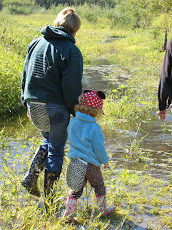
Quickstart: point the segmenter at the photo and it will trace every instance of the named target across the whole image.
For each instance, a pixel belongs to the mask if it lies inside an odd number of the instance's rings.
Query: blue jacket
[[[26,102],[32,101],[36,101],[48,103],[53,103],[61,105],[65,105],[70,113],[74,113],[74,105],[78,103],[78,98],[82,92],[82,83],[81,83],[83,71],[83,60],[81,52],[75,44],[75,40],[73,36],[67,28],[63,27],[54,27],[49,25],[41,30],[42,36],[31,42],[28,46],[28,50],[24,65],[23,71],[21,93],[21,99],[24,106],[26,106]]]
[[[96,166],[107,163],[109,159],[105,150],[104,143],[104,139],[102,131],[100,127],[96,122],[96,119],[88,115],[78,112],[76,112],[76,117],[72,118],[69,124],[67,129],[68,133],[68,138],[70,146],[70,150],[68,154],[69,158],[80,158]]]

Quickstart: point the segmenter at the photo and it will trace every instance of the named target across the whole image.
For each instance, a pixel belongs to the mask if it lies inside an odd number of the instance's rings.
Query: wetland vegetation
[[[22,177],[26,171],[34,152],[41,141],[41,136],[27,119],[20,102],[20,85],[23,65],[28,43],[40,35],[40,29],[48,24],[53,24],[55,14],[65,6],[55,4],[48,8],[41,6],[35,5],[34,1],[16,1],[16,5],[11,1],[5,0],[0,3],[3,7],[0,13],[0,111],[1,118],[0,129],[0,150],[1,154],[0,173],[0,229],[130,229],[172,229],[172,176],[171,172],[172,162],[170,113],[167,117],[167,124],[161,125],[156,115],[157,90],[164,53],[164,38],[167,30],[167,42],[172,36],[172,19],[170,1],[153,1],[151,5],[149,1],[106,1],[108,4],[92,5],[88,2],[74,1],[73,4],[78,3],[75,7],[82,18],[82,26],[76,37],[77,44],[83,54],[84,62],[84,87],[88,86],[88,79],[95,78],[95,72],[92,77],[89,71],[97,69],[98,75],[96,81],[103,79],[102,87],[106,86],[107,97],[104,107],[104,115],[100,122],[105,136],[105,143],[111,160],[109,169],[103,172],[107,186],[107,197],[110,202],[116,204],[116,210],[110,217],[102,218],[97,213],[96,201],[92,197],[93,190],[88,186],[78,206],[78,224],[66,224],[62,222],[60,217],[63,212],[68,189],[65,180],[65,174],[68,161],[66,157],[62,174],[56,188],[57,199],[56,207],[52,207],[52,216],[47,215],[42,204],[44,199],[43,195],[39,200],[27,194],[21,185]],[[38,182],[43,192],[43,174]],[[152,173],[149,167],[160,169]],[[96,82],[89,86],[98,87]],[[150,135],[154,128],[156,135]],[[66,153],[69,149],[67,144]]]

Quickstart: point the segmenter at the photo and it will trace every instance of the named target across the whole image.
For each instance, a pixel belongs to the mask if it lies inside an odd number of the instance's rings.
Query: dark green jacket
[[[164,58],[162,68],[160,80],[158,90],[158,109],[161,111],[165,110],[168,108],[172,101],[172,38],[171,38],[167,47]]]
[[[33,101],[37,101],[49,103],[55,103],[61,105],[65,105],[71,114],[73,113],[74,105],[78,103],[78,98],[82,92],[82,83],[81,83],[83,72],[83,60],[82,55],[80,51],[75,45],[75,40],[73,36],[66,27],[54,27],[49,25],[42,29],[41,32],[43,36],[31,42],[28,46],[28,50],[24,65],[22,80],[21,99],[24,106],[26,106],[26,102]]]

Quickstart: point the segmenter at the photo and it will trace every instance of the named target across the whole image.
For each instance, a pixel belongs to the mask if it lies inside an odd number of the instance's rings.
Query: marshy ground
[[[116,204],[116,211],[110,216],[102,219],[96,212],[97,209],[94,194],[89,185],[79,201],[78,208],[78,224],[63,224],[60,217],[64,211],[65,201],[68,189],[66,185],[65,176],[66,167],[68,163],[66,159],[61,179],[57,186],[57,203],[58,211],[48,218],[44,211],[44,207],[40,208],[38,204],[43,204],[44,196],[38,200],[26,193],[20,182],[24,174],[31,159],[32,153],[41,139],[40,136],[32,125],[24,115],[18,120],[1,123],[5,127],[4,134],[1,131],[1,162],[0,166],[1,174],[1,215],[2,229],[41,229],[135,229],[139,230],[150,229],[172,229],[172,203],[171,172],[172,164],[170,123],[172,115],[168,113],[166,126],[161,125],[155,113],[151,117],[139,124],[116,124],[112,126],[103,125],[102,127],[105,138],[105,143],[106,149],[111,159],[110,168],[104,172],[105,181],[107,189],[108,202]],[[83,85],[89,86],[90,89],[94,88],[104,90],[108,92],[113,89],[118,88],[127,79],[127,75],[124,71],[117,69],[124,77],[114,79],[108,78],[115,70],[115,65],[91,65],[85,67]],[[40,180],[40,184],[43,193],[43,174]],[[33,221],[33,209],[35,214],[38,219]],[[6,138],[5,133],[8,133],[10,138]],[[69,150],[67,146],[66,152]],[[49,226],[51,221],[51,228]]]
[[[158,119],[156,112],[157,89],[164,53],[160,52],[164,36],[162,31],[155,32],[153,27],[141,29],[134,29],[118,26],[112,27],[111,19],[101,18],[95,23],[91,23],[84,19],[81,30],[77,35],[77,44],[83,53],[84,61],[84,67],[83,88],[93,88],[97,90],[103,90],[108,94],[104,104],[104,117],[99,121],[105,137],[105,145],[111,160],[109,170],[103,171],[107,188],[108,202],[116,204],[116,209],[112,216],[101,218],[98,214],[93,192],[88,186],[79,202],[77,211],[79,224],[63,224],[60,217],[63,212],[68,190],[66,183],[65,175],[68,159],[66,158],[61,177],[56,187],[56,207],[52,207],[52,215],[48,216],[45,212],[44,207],[40,208],[39,203],[43,203],[44,197],[38,200],[28,194],[21,185],[21,180],[26,172],[34,152],[41,141],[41,136],[21,112],[20,97],[20,82],[27,44],[34,38],[39,36],[40,29],[46,24],[52,24],[55,15],[30,15],[26,16],[1,14],[0,19],[1,23],[0,32],[0,42],[1,46],[0,53],[1,79],[2,83],[0,94],[0,114],[11,111],[15,118],[8,117],[0,121],[0,151],[1,155],[0,172],[0,229],[78,229],[133,229],[141,230],[148,229],[159,230],[172,229],[172,176],[171,171],[172,163],[171,140],[171,126],[172,116],[169,110],[166,121],[163,126]],[[39,181],[43,193],[43,173]],[[169,29],[168,40],[172,34]],[[69,149],[67,144],[66,153]]]

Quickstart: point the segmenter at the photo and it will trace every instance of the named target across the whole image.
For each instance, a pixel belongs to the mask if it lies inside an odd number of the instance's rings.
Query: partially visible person
[[[157,115],[158,113],[159,119],[163,122],[164,122],[166,117],[166,110],[169,106],[171,104],[172,94],[172,37],[167,47],[164,58],[163,63],[161,74],[158,91],[158,110]]]
[[[78,198],[81,197],[84,188],[87,182],[87,180],[94,189],[97,200],[97,203],[99,207],[99,210],[104,216],[110,214],[114,210],[115,206],[107,207],[106,194],[106,189],[100,167],[103,163],[105,168],[109,167],[108,163],[109,159],[104,146],[104,138],[100,126],[96,123],[96,119],[98,116],[103,114],[102,108],[103,106],[103,100],[105,97],[104,93],[100,91],[96,92],[92,90],[90,91],[85,91],[80,100],[78,105],[75,106],[76,116],[72,118],[67,129],[68,133],[68,138],[70,146],[70,150],[68,156],[70,158],[70,162],[67,171],[67,184],[71,189],[68,195],[65,213],[64,212],[63,218],[67,218],[67,221],[71,221],[70,215],[74,213],[77,203]]]
[[[27,54],[24,65],[22,81],[21,99],[24,106],[28,108],[28,115],[34,124],[41,132],[44,139],[42,143],[38,148],[33,158],[28,171],[23,180],[22,184],[32,195],[39,196],[41,195],[37,185],[37,180],[41,171],[45,166],[44,189],[45,195],[48,195],[53,187],[54,182],[59,179],[62,168],[64,153],[64,149],[67,138],[67,133],[66,129],[70,119],[70,114],[74,114],[74,107],[78,102],[78,98],[82,92],[83,61],[82,55],[79,49],[75,44],[75,36],[81,25],[81,19],[73,7],[68,7],[59,12],[54,22],[54,26],[49,25],[43,28],[41,31],[42,36],[31,42],[28,46]]]

